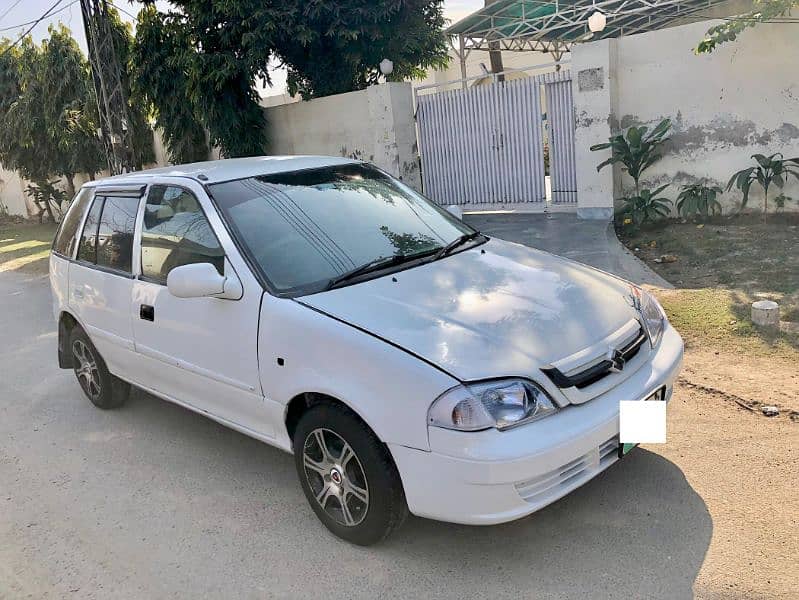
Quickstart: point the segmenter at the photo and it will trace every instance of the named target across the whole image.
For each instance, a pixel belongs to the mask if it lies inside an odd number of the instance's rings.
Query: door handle
[[[140,307],[140,319],[153,322],[154,320],[154,307],[150,305],[146,305],[142,304]]]
[[[83,291],[78,288],[74,288],[73,291],[73,295],[76,299],[80,299],[84,298],[84,294]]]

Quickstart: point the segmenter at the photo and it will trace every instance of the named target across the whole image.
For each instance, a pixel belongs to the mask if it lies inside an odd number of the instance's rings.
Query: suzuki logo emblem
[[[615,348],[609,348],[606,359],[611,363],[610,370],[612,372],[621,372],[626,364],[626,360],[623,355],[621,351]]]

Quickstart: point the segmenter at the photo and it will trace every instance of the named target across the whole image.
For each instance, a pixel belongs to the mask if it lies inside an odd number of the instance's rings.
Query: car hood
[[[541,368],[594,344],[621,328],[638,315],[627,300],[630,289],[626,282],[575,262],[513,243],[493,239],[481,245],[434,262],[349,286],[299,298],[300,302],[382,338],[436,365],[462,381],[504,376],[533,377]]]

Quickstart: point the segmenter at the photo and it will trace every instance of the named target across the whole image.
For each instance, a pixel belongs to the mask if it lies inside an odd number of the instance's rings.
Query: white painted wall
[[[418,190],[421,186],[413,111],[411,84],[406,83],[388,83],[370,87],[364,90],[310,100],[268,107],[264,109],[267,122],[267,135],[270,154],[313,154],[351,157],[372,162]]]
[[[606,152],[588,152],[587,147],[606,140],[612,129],[644,124],[652,126],[665,116],[673,120],[674,132],[661,160],[646,171],[642,180],[651,188],[668,183],[672,185],[663,194],[672,199],[676,198],[680,185],[699,181],[724,187],[733,172],[754,164],[751,154],[781,152],[787,157],[799,157],[799,38],[793,26],[781,24],[760,25],[743,33],[735,42],[723,45],[710,55],[696,56],[691,52],[709,27],[721,21],[705,21],[644,34],[579,45],[572,52],[577,123],[578,181],[580,207],[612,207],[607,174],[597,174],[594,167],[604,159]],[[595,68],[602,69],[603,89],[579,90],[580,73]],[[630,191],[632,179],[617,172],[614,189],[616,198]],[[735,190],[720,197],[726,213],[738,207],[741,195]],[[748,207],[759,209],[762,205],[762,195],[754,186]],[[784,192],[799,201],[799,182],[792,180]],[[789,210],[799,210],[798,201],[785,207]]]

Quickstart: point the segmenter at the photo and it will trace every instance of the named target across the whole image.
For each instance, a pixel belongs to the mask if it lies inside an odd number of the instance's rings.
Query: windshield
[[[381,258],[427,256],[473,230],[404,185],[369,165],[353,164],[254,177],[211,185],[209,189],[223,216],[271,285],[282,295],[296,295],[320,291],[341,275]]]

